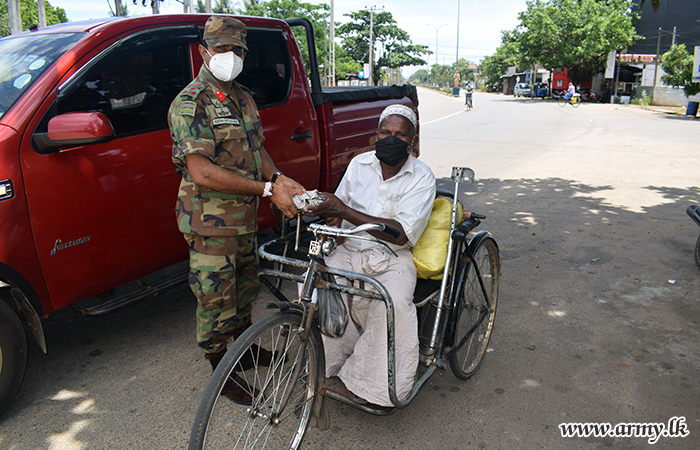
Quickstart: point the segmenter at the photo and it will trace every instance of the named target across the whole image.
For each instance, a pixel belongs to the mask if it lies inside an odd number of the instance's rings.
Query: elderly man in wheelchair
[[[370,241],[351,239],[343,243],[326,261],[326,265],[365,274],[375,278],[387,288],[395,305],[396,392],[399,398],[406,396],[412,389],[418,364],[419,352],[416,309],[412,301],[417,275],[411,251],[428,223],[436,191],[435,177],[429,167],[414,156],[414,143],[417,124],[417,117],[411,108],[397,104],[387,107],[381,114],[377,134],[376,151],[359,155],[352,160],[335,194],[323,193],[327,200],[320,205],[308,207],[310,215],[326,217],[329,225],[347,228],[367,223],[385,223],[399,230],[398,238],[390,238],[378,231],[369,232],[376,237],[385,240],[398,256],[394,255],[381,245]],[[387,335],[386,311],[384,303],[365,298],[343,295],[352,321],[341,338],[323,337],[326,356],[326,388],[361,404],[365,402],[374,406],[393,407],[388,394]]]

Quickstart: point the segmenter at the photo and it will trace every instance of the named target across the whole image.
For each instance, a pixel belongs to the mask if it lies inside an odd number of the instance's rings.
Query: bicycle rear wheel
[[[458,345],[464,341],[460,348],[450,357],[450,367],[455,376],[461,379],[467,379],[474,375],[479,368],[485,354],[492,333],[496,311],[500,273],[500,256],[496,242],[488,236],[478,246],[474,252],[474,259],[480,271],[489,300],[487,304],[477,276],[473,266],[467,268],[467,275],[457,308],[456,314],[458,318],[455,331],[455,341],[454,345]],[[474,328],[473,333],[467,337],[467,333]]]
[[[575,108],[579,107],[581,105],[582,101],[580,97],[572,97],[571,102],[572,106]]]
[[[557,101],[559,106],[562,107],[564,107],[569,101],[569,100],[564,98],[564,96],[560,96],[562,97],[559,97],[558,101]]]
[[[235,341],[215,371],[206,388],[196,414],[190,438],[189,449],[297,449],[301,444],[311,416],[316,397],[325,375],[325,364],[322,340],[317,328],[313,327],[304,347],[299,330],[302,321],[300,313],[287,312],[271,314],[259,320]],[[226,381],[235,379],[253,398],[252,405],[240,405],[221,395]],[[258,365],[259,348],[276,351],[269,366]],[[284,409],[279,409],[289,389],[291,393]],[[296,367],[301,369],[298,376],[293,380]]]

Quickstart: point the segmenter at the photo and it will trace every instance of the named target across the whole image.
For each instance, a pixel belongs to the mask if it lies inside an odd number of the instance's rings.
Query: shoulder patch
[[[194,117],[196,111],[197,103],[193,101],[181,101],[179,107],[178,114],[182,116],[189,116]]]

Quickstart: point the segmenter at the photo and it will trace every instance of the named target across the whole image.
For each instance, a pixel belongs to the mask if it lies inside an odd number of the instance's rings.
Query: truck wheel
[[[25,372],[27,361],[27,342],[24,330],[17,316],[14,312],[5,302],[0,300],[0,416],[7,409],[19,389]]]

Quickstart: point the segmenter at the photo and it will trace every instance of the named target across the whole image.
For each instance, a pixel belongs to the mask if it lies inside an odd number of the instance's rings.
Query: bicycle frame
[[[260,269],[259,274],[262,282],[282,304],[278,303],[280,309],[293,308],[303,311],[302,323],[311,324],[307,314],[313,314],[314,306],[310,310],[304,305],[312,303],[313,289],[332,289],[351,295],[383,301],[386,307],[389,399],[396,408],[403,408],[413,400],[424,384],[438,368],[443,368],[451,355],[463,345],[474,330],[484,319],[490,309],[488,294],[478,267],[472,253],[472,248],[476,248],[483,239],[491,235],[483,230],[467,242],[467,233],[477,226],[483,216],[473,215],[473,218],[458,226],[459,187],[465,178],[473,182],[475,173],[469,168],[454,167],[451,178],[454,183],[450,232],[444,271],[436,307],[436,314],[430,339],[429,347],[433,356],[428,368],[419,379],[405,398],[399,400],[396,390],[395,329],[394,305],[390,294],[384,285],[372,277],[363,274],[326,266],[322,258],[324,254],[330,254],[334,248],[334,241],[327,239],[332,233],[333,228],[311,223],[309,230],[314,232],[316,239],[309,248],[309,261],[288,257],[271,253],[267,248],[283,242],[285,249],[289,248],[289,235],[284,235],[262,245],[259,250],[260,257],[275,263],[275,269]],[[475,270],[484,296],[489,307],[461,342],[454,345],[459,296],[465,282],[470,265]],[[298,299],[290,302],[279,289],[279,282],[276,287],[263,276],[304,283]],[[374,409],[354,402],[328,390],[325,395],[374,414],[387,414],[387,412]],[[318,272],[326,272],[349,280],[353,284],[348,286],[326,281],[317,276]],[[295,274],[278,269],[284,265],[307,270],[305,274]],[[364,289],[365,284],[371,287],[376,291]],[[360,283],[360,288],[353,287],[356,281]]]

